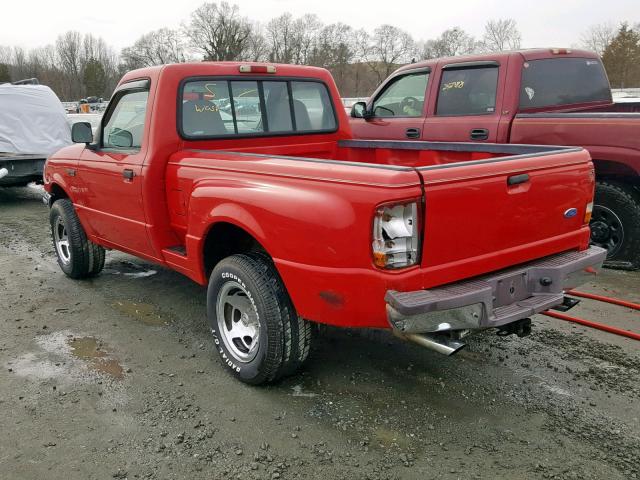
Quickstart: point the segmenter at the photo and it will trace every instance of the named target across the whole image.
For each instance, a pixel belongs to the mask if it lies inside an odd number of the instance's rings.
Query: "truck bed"
[[[585,210],[593,192],[594,176],[589,154],[582,148],[548,146],[364,140],[342,140],[337,142],[272,146],[258,146],[226,150],[186,150],[170,159],[169,177],[181,176],[179,191],[189,191],[198,177],[207,178],[206,170],[213,169],[218,177],[217,182],[236,181],[245,176],[265,175],[265,182],[274,182],[274,187],[295,196],[303,182],[341,183],[344,196],[347,183],[365,185],[370,188],[383,189],[405,187],[420,188],[424,194],[423,246],[421,265],[425,274],[423,287],[455,281],[565,251],[586,248],[590,231],[584,222]],[[183,219],[176,214],[173,225],[178,225]],[[567,217],[566,212],[575,210],[574,215]],[[273,180],[274,176],[292,179]],[[520,178],[522,183],[509,184]]]
[[[640,113],[600,112],[550,112],[525,114],[521,113],[515,116],[512,124],[510,140],[515,143],[560,144],[579,145],[589,150],[600,176],[628,176],[635,177],[640,175]],[[624,163],[610,161],[614,159],[623,157]]]
[[[21,154],[0,152],[0,187],[25,185],[34,181],[42,181],[42,177],[46,156],[39,154]],[[3,170],[6,169],[6,174]]]

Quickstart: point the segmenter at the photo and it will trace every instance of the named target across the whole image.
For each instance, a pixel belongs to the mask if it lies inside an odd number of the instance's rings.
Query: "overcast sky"
[[[297,16],[307,13],[316,13],[324,23],[342,22],[371,31],[377,25],[389,23],[407,30],[418,40],[436,37],[447,28],[459,26],[475,36],[481,36],[485,22],[492,18],[515,18],[522,34],[523,47],[574,46],[579,40],[580,34],[591,25],[608,21],[616,23],[623,21],[635,24],[640,22],[640,0],[446,0],[442,1],[420,0],[411,2],[370,0],[316,0],[312,1],[280,0],[236,0],[242,14],[254,20],[265,21],[288,11]],[[54,42],[57,35],[70,29],[92,33],[103,38],[118,50],[133,43],[139,36],[149,31],[163,27],[177,28],[202,1],[198,0],[107,0],[3,0],[0,9],[0,45],[18,45],[31,48]]]

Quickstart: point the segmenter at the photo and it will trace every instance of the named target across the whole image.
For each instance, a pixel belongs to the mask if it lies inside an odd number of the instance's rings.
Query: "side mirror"
[[[356,118],[362,118],[366,119],[371,117],[371,114],[367,111],[367,107],[366,102],[361,101],[355,103],[352,107],[351,113],[351,117]]]
[[[72,132],[71,130],[72,141],[75,143],[82,143],[89,144],[93,142],[93,136],[91,124],[88,122],[77,122],[72,125]]]
[[[133,138],[131,132],[127,130],[122,129],[118,129],[118,130],[109,134],[109,145],[113,147],[124,148],[131,148],[133,145]]]

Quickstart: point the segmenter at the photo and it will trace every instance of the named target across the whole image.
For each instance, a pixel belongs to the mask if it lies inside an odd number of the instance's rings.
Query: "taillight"
[[[556,55],[561,54],[571,54],[572,52],[572,50],[571,49],[563,48],[553,48],[550,50],[552,54]]]
[[[376,210],[373,222],[373,234],[372,249],[374,264],[380,268],[393,269],[406,267],[417,264],[419,260],[419,241],[420,237],[419,226],[419,205],[417,201],[390,204],[378,206]]]
[[[260,73],[262,74],[267,73],[272,74],[276,73],[276,67],[273,65],[239,65],[239,73]]]
[[[583,222],[585,225],[590,223],[592,215],[593,207],[593,200],[586,205],[586,206],[584,218]]]

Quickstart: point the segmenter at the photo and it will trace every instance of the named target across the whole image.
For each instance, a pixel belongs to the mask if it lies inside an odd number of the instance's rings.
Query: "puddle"
[[[406,435],[398,431],[396,431],[383,427],[379,427],[372,432],[374,437],[377,442],[387,447],[388,447],[394,444],[401,447],[406,447],[410,443],[406,437]]]
[[[111,305],[121,312],[147,325],[154,326],[163,326],[168,324],[169,322],[163,319],[161,315],[157,313],[156,309],[153,305],[145,303],[139,303],[122,300],[123,301],[117,301]]]
[[[127,261],[120,261],[116,262],[111,262],[104,270],[104,272],[116,275],[123,275],[132,278],[144,278],[152,276],[158,273],[158,270],[151,269],[135,263]]]
[[[92,337],[75,337],[69,339],[67,342],[71,350],[70,353],[77,358],[87,361],[89,367],[94,370],[108,375],[114,378],[121,379],[124,377],[124,370],[117,360],[109,357],[107,352],[102,349],[96,338]]]
[[[572,394],[568,391],[556,385],[552,385],[542,382],[540,385],[549,391],[558,395],[565,396],[572,396]]]
[[[310,392],[304,392],[302,389],[302,385],[296,385],[292,387],[293,392],[291,395],[295,397],[316,397],[318,394]]]
[[[151,276],[156,274],[158,272],[155,270],[147,270],[143,271],[137,272],[124,273],[124,275],[133,278],[143,278]]]
[[[53,379],[74,383],[90,383],[96,380],[97,374],[119,380],[123,378],[125,373],[121,364],[101,343],[97,338],[89,336],[78,336],[66,330],[36,337],[36,342],[40,348],[39,351],[29,352],[12,361],[8,364],[18,375],[42,380]]]

